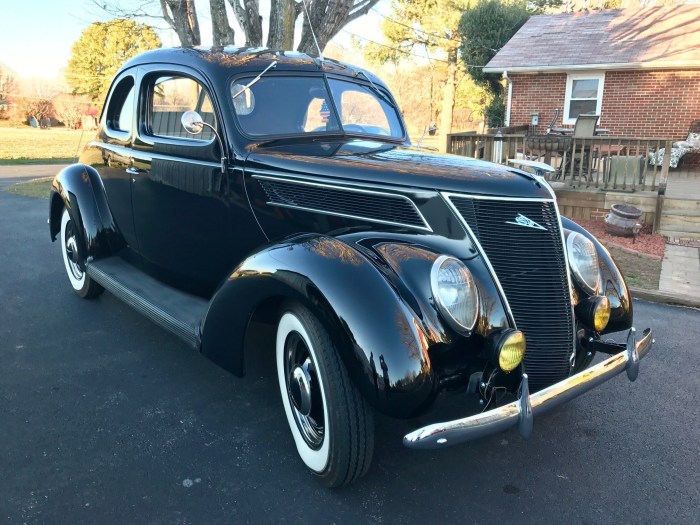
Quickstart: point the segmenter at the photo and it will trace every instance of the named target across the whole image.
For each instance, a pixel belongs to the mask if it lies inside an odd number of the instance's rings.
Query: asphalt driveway
[[[369,475],[354,486],[338,491],[322,490],[304,470],[294,448],[279,399],[265,327],[252,339],[253,353],[247,377],[241,380],[218,368],[105,292],[95,301],[81,300],[70,291],[60,259],[59,245],[50,243],[46,221],[48,202],[0,193],[0,315],[0,471],[1,475],[0,522],[10,523],[487,523],[697,523],[700,516],[700,371],[697,343],[700,338],[700,312],[639,301],[636,305],[636,326],[654,326],[658,344],[641,364],[639,380],[629,384],[624,374],[551,414],[536,420],[532,438],[525,442],[514,430],[463,446],[434,452],[411,451],[401,446],[401,436],[429,417],[410,423],[378,417],[375,459]],[[463,398],[451,396],[435,412],[455,414],[462,410]],[[0,176],[0,190],[14,179]]]

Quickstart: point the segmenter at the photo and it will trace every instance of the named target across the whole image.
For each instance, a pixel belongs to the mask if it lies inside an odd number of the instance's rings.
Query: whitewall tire
[[[78,225],[72,220],[68,211],[65,207],[62,214],[61,223],[60,237],[63,261],[69,281],[74,291],[80,296],[84,298],[90,298],[95,297],[103,291],[102,287],[88,276],[85,270],[85,266],[79,247],[81,240],[77,232]]]
[[[289,304],[284,307],[279,321],[276,339],[277,376],[285,413],[299,456],[310,471],[327,487],[339,487],[352,482],[365,474],[369,467],[373,452],[374,430],[371,410],[352,383],[326,330],[316,317],[300,304]]]

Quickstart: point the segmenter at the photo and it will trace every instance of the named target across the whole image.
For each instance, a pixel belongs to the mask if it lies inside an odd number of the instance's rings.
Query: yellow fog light
[[[519,366],[525,356],[526,344],[525,337],[522,331],[511,329],[507,329],[491,334],[489,337],[493,350],[494,363],[504,372],[510,372]]]
[[[593,296],[579,302],[575,308],[577,318],[581,321],[588,327],[598,332],[605,329],[610,319],[611,311],[610,301],[607,296]]]
[[[600,296],[594,307],[593,318],[593,325],[595,330],[599,332],[603,330],[607,325],[610,319],[611,309],[609,299],[605,296]]]

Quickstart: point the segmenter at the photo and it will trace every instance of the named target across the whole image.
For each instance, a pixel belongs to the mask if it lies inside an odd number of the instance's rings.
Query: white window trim
[[[575,124],[577,118],[569,118],[569,112],[573,82],[574,80],[585,79],[595,79],[599,80],[599,87],[595,113],[600,116],[601,112],[604,88],[605,73],[597,72],[591,72],[587,73],[568,74],[567,79],[565,95],[564,110],[563,118],[562,120],[563,124]]]

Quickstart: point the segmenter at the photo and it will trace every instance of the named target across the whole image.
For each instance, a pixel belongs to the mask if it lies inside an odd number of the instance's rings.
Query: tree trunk
[[[271,49],[284,50],[289,50],[293,49],[294,33],[294,27],[296,19],[300,11],[296,9],[295,0],[271,0],[269,28],[267,47]]]
[[[316,35],[321,52],[330,40],[346,25],[352,21],[366,14],[379,0],[305,0],[309,13],[309,18],[305,17],[301,40],[296,50],[316,57],[318,53],[309,25],[309,19]]]
[[[163,17],[177,35],[182,46],[195,46],[201,44],[201,39],[196,10],[193,0],[160,0]]]
[[[259,0],[228,0],[233,9],[235,15],[246,36],[246,41],[244,45],[254,47],[262,47],[262,23],[259,11]]]
[[[447,152],[447,135],[451,133],[452,127],[453,112],[455,100],[457,73],[457,49],[449,50],[448,56],[447,77],[443,89],[443,97],[439,132],[440,138],[440,152]]]
[[[210,0],[210,10],[212,21],[213,46],[220,46],[233,45],[235,33],[229,24],[224,0]]]

